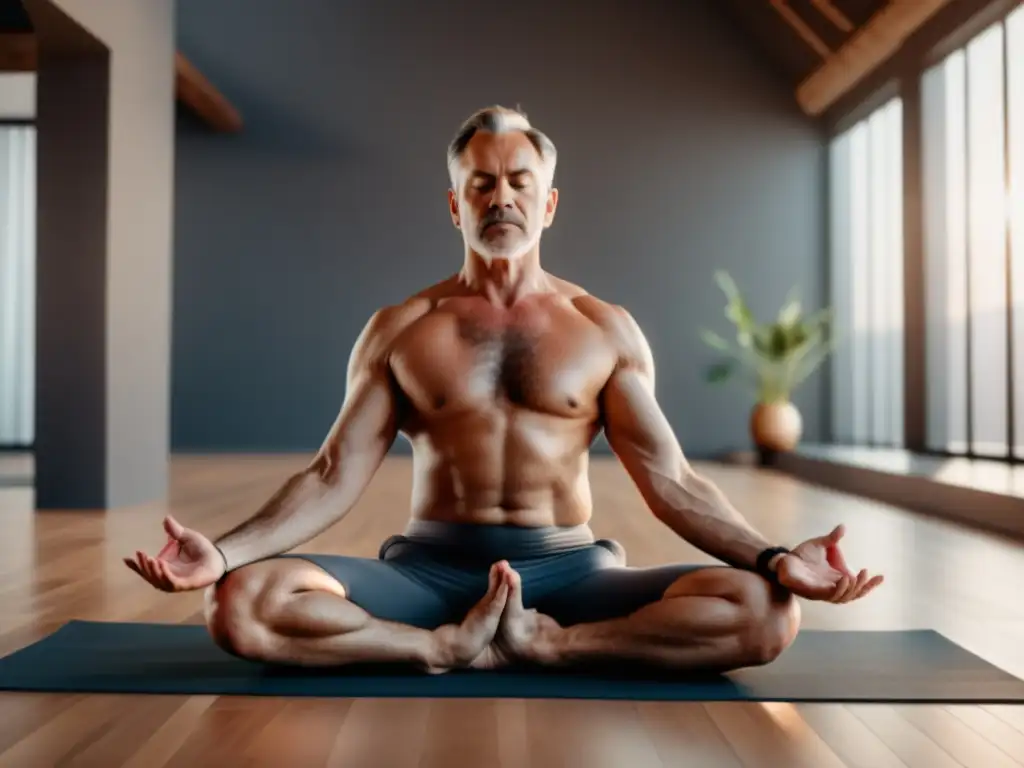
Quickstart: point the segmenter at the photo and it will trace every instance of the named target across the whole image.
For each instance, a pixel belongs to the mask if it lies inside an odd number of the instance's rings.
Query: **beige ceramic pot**
[[[789,400],[769,403],[758,403],[752,411],[750,425],[751,435],[756,446],[762,450],[779,451],[792,451],[797,447],[802,436],[803,424],[799,410]]]

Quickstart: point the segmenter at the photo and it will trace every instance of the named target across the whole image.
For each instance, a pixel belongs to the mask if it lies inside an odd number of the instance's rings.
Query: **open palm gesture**
[[[155,558],[140,551],[136,552],[135,558],[123,558],[126,565],[155,587],[164,591],[173,592],[200,589],[214,584],[223,575],[225,563],[219,551],[211,541],[199,532],[183,527],[173,517],[167,516],[163,522],[169,540]]]
[[[808,599],[840,603],[847,603],[865,596],[883,582],[884,577],[880,575],[870,577],[866,568],[855,574],[850,571],[839,548],[839,543],[846,530],[840,524],[827,535],[807,540],[795,548],[779,561],[777,572],[780,584],[795,594]]]

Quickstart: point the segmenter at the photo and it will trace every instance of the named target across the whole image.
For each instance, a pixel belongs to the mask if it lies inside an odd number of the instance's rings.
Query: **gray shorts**
[[[337,555],[295,553],[286,556],[304,559],[320,567],[343,585],[350,600],[377,618],[429,629],[448,623],[458,622],[487,591],[490,565],[504,559],[521,575],[524,605],[550,616],[564,626],[624,616],[659,599],[669,586],[682,575],[709,566],[677,564],[640,568],[626,566],[624,548],[612,539],[596,539],[588,525],[537,528],[412,521],[404,533],[384,540],[376,559]]]

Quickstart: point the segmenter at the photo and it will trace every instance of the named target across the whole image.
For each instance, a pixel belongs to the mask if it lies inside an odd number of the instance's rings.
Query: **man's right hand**
[[[135,558],[124,558],[126,565],[155,587],[163,591],[172,592],[201,589],[216,583],[225,572],[225,561],[217,548],[207,537],[196,531],[185,528],[170,516],[164,519],[164,528],[168,536],[168,542],[155,558],[140,551],[136,552]]]

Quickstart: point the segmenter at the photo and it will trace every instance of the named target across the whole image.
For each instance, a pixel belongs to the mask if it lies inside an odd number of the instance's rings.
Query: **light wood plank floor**
[[[47,766],[254,766],[455,767],[602,766],[858,766],[995,767],[1024,765],[1024,707],[824,705],[487,700],[285,700],[224,697],[27,695],[0,693],[0,766],[39,768]],[[1012,673],[1024,677],[1024,559],[1021,546],[754,469],[711,465],[702,468],[770,538],[789,544],[826,532],[839,521],[849,524],[845,550],[851,566],[885,572],[888,582],[867,600],[847,607],[804,603],[805,628],[933,628]],[[31,488],[0,488],[0,653],[8,653],[72,619],[196,622],[201,603],[200,594],[166,595],[149,588],[120,562],[138,547],[153,551],[164,542],[159,519],[169,510],[187,524],[216,535],[253,512],[304,457],[181,457],[174,459],[172,490],[167,503],[105,513],[33,513]],[[624,542],[635,565],[678,560],[711,561],[665,531],[647,512],[625,473],[612,460],[594,459],[595,532]],[[402,527],[409,491],[409,464],[390,458],[352,514],[308,548],[373,556],[380,539]]]

